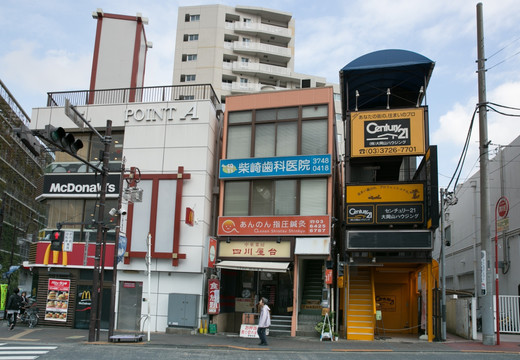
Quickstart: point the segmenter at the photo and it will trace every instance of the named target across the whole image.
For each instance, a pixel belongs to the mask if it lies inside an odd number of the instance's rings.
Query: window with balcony
[[[241,57],[241,62],[244,63],[249,63],[249,58]]]
[[[247,181],[229,181],[225,183],[224,210],[223,216],[261,216],[284,215],[325,215],[327,207],[327,178],[302,179],[263,179]]]
[[[182,54],[182,62],[186,62],[195,61],[197,60],[197,54]]]
[[[199,35],[197,34],[184,34],[183,39],[184,42],[195,41],[197,41],[199,39]]]
[[[185,14],[185,22],[189,22],[200,21],[200,14],[195,14],[193,15],[189,14]]]

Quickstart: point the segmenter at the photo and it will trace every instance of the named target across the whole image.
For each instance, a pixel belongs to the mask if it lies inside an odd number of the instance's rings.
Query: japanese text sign
[[[351,157],[391,156],[414,155],[424,155],[426,150],[426,121],[424,108],[410,108],[410,109],[352,112],[350,121],[351,127]]]
[[[219,314],[220,310],[220,283],[219,279],[209,279],[208,282],[208,314]]]
[[[230,241],[229,243],[225,241],[220,241],[219,246],[219,258],[252,258],[273,259],[290,258],[291,254],[291,242],[287,241],[282,241],[279,243],[273,240],[266,241],[260,240],[256,241]]]
[[[258,158],[228,159],[220,159],[220,168],[219,179],[225,179],[248,178],[261,177],[286,176],[319,175],[330,175],[332,169],[331,154],[323,155],[297,156]]]
[[[267,216],[219,217],[218,232],[218,236],[294,236],[303,236],[330,235],[330,217],[327,215],[315,216]]]

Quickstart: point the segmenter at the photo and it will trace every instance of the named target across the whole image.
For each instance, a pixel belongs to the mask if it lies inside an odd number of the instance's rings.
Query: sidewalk
[[[499,352],[520,354],[520,335],[512,335],[500,334],[500,345],[488,346],[483,344],[479,341],[466,340],[449,334],[446,342],[430,342],[419,340],[417,336],[393,336],[381,337],[374,341],[354,341],[342,339],[336,342],[326,341],[320,342],[319,337],[280,337],[272,336],[268,337],[269,346],[258,346],[258,339],[239,338],[237,334],[222,333],[212,334],[182,334],[150,333],[150,342],[147,341],[147,332],[141,333],[145,335],[141,342],[108,342],[108,331],[100,331],[100,341],[90,344],[112,344],[116,346],[160,346],[182,348],[226,348],[244,351],[253,350],[274,351],[345,352],[407,352],[419,350],[423,352]],[[8,341],[15,342],[55,344],[69,344],[79,343],[86,344],[88,340],[88,330],[46,326],[38,326],[31,330],[24,325],[18,326],[11,332],[3,323],[0,329],[0,341],[4,342]],[[135,333],[115,333],[117,334],[133,334]]]

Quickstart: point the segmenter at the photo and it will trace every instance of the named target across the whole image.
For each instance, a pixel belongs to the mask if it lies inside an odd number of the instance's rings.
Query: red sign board
[[[213,314],[211,315],[219,314],[220,310],[220,283],[219,279],[209,279],[208,282],[208,314]]]
[[[332,285],[333,273],[332,269],[326,269],[325,274],[325,283],[328,285]]]
[[[508,214],[509,208],[509,203],[507,198],[506,197],[502,197],[498,200],[497,205],[497,210],[498,214],[501,218],[505,218]]]
[[[330,236],[330,217],[326,215],[324,216],[254,216],[232,217],[219,217],[218,236]]]

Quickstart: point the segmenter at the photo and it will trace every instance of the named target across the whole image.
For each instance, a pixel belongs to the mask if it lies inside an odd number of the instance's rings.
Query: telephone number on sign
[[[312,171],[314,172],[323,171],[329,171],[330,169],[329,165],[313,165],[312,167]]]
[[[359,154],[387,154],[408,153],[413,153],[417,152],[417,148],[414,146],[409,146],[405,147],[394,147],[376,148],[372,148],[360,149]]]

